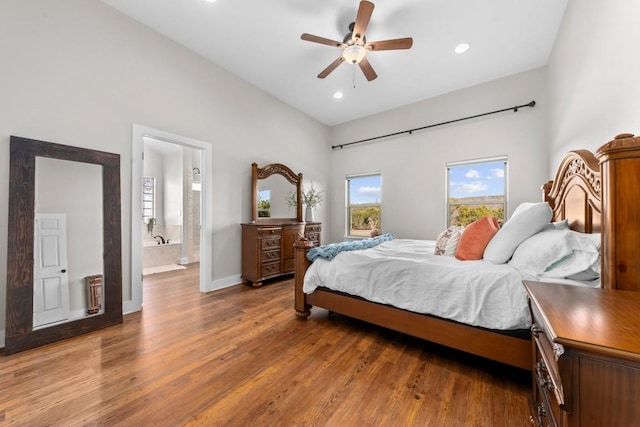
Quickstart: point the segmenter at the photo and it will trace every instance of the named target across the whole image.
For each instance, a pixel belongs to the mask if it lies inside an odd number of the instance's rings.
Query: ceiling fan
[[[344,61],[358,65],[369,82],[373,80],[378,76],[367,59],[367,52],[372,51],[407,49],[412,47],[413,40],[411,37],[386,40],[374,42],[367,42],[365,36],[365,32],[374,9],[374,5],[371,1],[362,0],[359,5],[355,21],[349,25],[349,33],[346,34],[342,42],[336,41],[306,33],[301,34],[301,39],[307,41],[342,48],[342,54],[326,68],[319,73],[317,77],[322,79],[326,77]]]

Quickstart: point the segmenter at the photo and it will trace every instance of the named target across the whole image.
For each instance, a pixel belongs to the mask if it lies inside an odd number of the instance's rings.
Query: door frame
[[[213,276],[212,265],[213,241],[212,235],[213,227],[212,179],[213,149],[212,144],[202,141],[140,125],[134,123],[132,127],[132,137],[131,224],[131,299],[123,302],[123,312],[127,313],[140,310],[142,306],[142,264],[143,254],[141,213],[142,209],[142,193],[144,137],[148,137],[202,151],[201,184],[201,201],[202,211],[200,237],[200,279],[199,288],[200,292],[206,292],[211,289],[211,284]]]

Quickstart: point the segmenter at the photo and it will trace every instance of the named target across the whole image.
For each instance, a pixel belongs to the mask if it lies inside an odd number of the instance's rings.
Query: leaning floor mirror
[[[10,143],[10,160],[5,348],[7,355],[106,327],[122,323],[121,202],[120,197],[120,157],[116,154],[12,136]]]

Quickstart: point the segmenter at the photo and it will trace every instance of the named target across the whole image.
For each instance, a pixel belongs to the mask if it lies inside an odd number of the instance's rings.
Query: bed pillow
[[[594,266],[599,267],[600,261],[600,256],[599,249],[595,244],[593,235],[581,233],[569,230],[567,239],[572,250],[571,254],[563,258],[547,268],[541,277],[552,278],[562,278],[575,277],[581,273],[585,272]]]
[[[437,237],[435,251],[435,255],[440,255],[451,256],[455,255],[456,250],[462,233],[463,227],[455,226],[450,226],[445,230]]]
[[[546,225],[544,229],[547,230],[554,230],[552,229],[560,230],[564,230],[569,229],[568,219],[565,219],[560,221],[554,222],[552,222]]]
[[[554,278],[566,278],[583,281],[596,279],[599,275],[600,263],[599,250],[595,243],[599,235],[579,233],[571,230],[544,230],[527,239],[519,245],[508,264],[513,267],[537,277]]]
[[[528,238],[521,243],[514,252],[512,257],[508,264],[517,269],[538,276],[545,272],[547,269],[572,253],[572,248],[568,238],[569,230],[546,229]]]
[[[566,277],[568,279],[584,282],[591,282],[595,280],[600,278],[600,273],[591,267],[586,270]],[[598,258],[597,264],[599,265],[600,261]]]
[[[552,215],[552,210],[547,202],[531,203],[521,204],[514,212],[512,216],[495,235],[488,244],[484,254],[484,259],[496,264],[504,264],[511,258],[517,248],[523,241],[537,233],[550,223]]]
[[[499,230],[499,225],[496,218],[492,216],[486,216],[466,226],[460,238],[455,254],[455,258],[462,260],[478,260],[482,259],[487,245],[492,238]]]

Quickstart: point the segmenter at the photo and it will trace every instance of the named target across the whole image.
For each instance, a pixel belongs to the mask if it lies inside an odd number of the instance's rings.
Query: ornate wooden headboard
[[[601,232],[602,220],[602,211],[601,192],[602,184],[599,164],[593,153],[587,150],[575,150],[566,154],[557,170],[554,180],[548,182],[542,187],[545,201],[549,203],[553,211],[552,221],[568,220],[571,229],[586,233],[594,233]]]
[[[548,201],[553,210],[553,221],[567,219],[573,230],[589,233],[602,233],[602,245],[601,284],[603,288],[625,290],[640,291],[640,137],[636,137],[632,134],[620,134],[597,150],[595,155],[586,150],[572,151],[565,156],[554,179],[543,186],[544,200]]]

